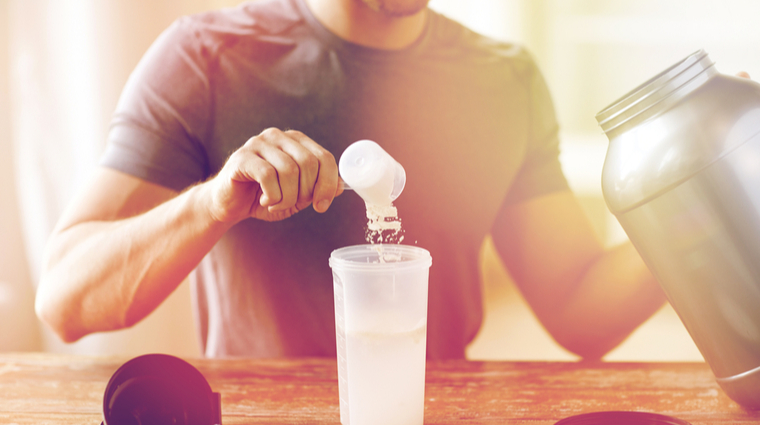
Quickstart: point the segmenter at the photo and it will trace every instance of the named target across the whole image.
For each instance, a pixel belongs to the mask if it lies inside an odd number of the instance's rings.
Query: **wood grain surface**
[[[669,415],[697,424],[760,423],[760,412],[747,411],[729,399],[717,385],[709,368],[704,363],[655,363],[487,362],[444,361],[427,363],[425,424],[552,424],[565,417],[588,412],[614,410],[645,411]],[[223,424],[339,424],[338,393],[336,365],[334,359],[186,359],[203,373],[213,390],[222,394]],[[0,354],[0,423],[25,424],[99,424],[102,419],[102,398],[108,379],[129,358],[95,357],[43,354]]]

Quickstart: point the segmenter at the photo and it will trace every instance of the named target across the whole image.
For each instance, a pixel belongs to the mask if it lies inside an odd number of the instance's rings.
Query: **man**
[[[364,205],[356,195],[343,193],[334,159],[353,141],[365,138],[377,141],[407,169],[407,188],[396,202],[408,242],[431,250],[428,338],[428,358],[460,358],[481,324],[482,312],[477,255],[484,237],[490,233],[504,262],[541,322],[560,344],[583,357],[598,358],[614,347],[664,303],[664,295],[629,243],[605,253],[563,178],[558,159],[557,127],[547,89],[532,59],[519,47],[486,39],[427,9],[427,0],[263,0],[178,21],[157,40],[130,78],[115,113],[107,152],[93,181],[65,212],[50,241],[36,305],[37,313],[67,342],[89,333],[129,327],[154,310],[190,272],[202,351],[209,356],[260,356],[335,355],[331,274],[326,262],[332,249],[363,242]]]

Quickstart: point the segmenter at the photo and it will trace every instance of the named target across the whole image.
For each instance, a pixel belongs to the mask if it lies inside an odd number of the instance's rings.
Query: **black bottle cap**
[[[111,377],[106,387],[103,403],[103,425],[175,424],[180,425],[221,425],[221,398],[219,393],[214,393],[203,375],[194,367],[185,361],[173,356],[161,354],[149,354],[134,358],[123,364]]]
[[[653,413],[629,411],[606,411],[604,412],[596,412],[577,415],[560,420],[554,425],[692,425],[683,420],[669,416]]]

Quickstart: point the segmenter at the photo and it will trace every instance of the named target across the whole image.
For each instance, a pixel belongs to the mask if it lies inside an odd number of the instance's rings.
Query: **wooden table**
[[[483,362],[446,361],[427,363],[425,424],[553,424],[561,418],[587,412],[611,410],[637,410],[671,415],[695,424],[722,423],[760,423],[760,412],[746,411],[730,400],[717,385],[708,367],[702,363],[575,363],[553,362]],[[339,424],[337,376],[335,361],[330,359],[253,360],[249,359],[186,359],[204,374],[213,390],[222,394],[223,424]],[[127,358],[73,356],[46,354],[12,354],[0,354],[0,423],[35,424],[99,424],[102,418],[101,408],[104,389],[111,375]]]

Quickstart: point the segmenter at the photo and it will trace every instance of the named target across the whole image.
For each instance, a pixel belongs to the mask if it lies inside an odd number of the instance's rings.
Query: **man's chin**
[[[415,15],[426,7],[429,1],[430,0],[362,0],[367,6],[376,11],[384,14],[390,17],[402,17]]]

